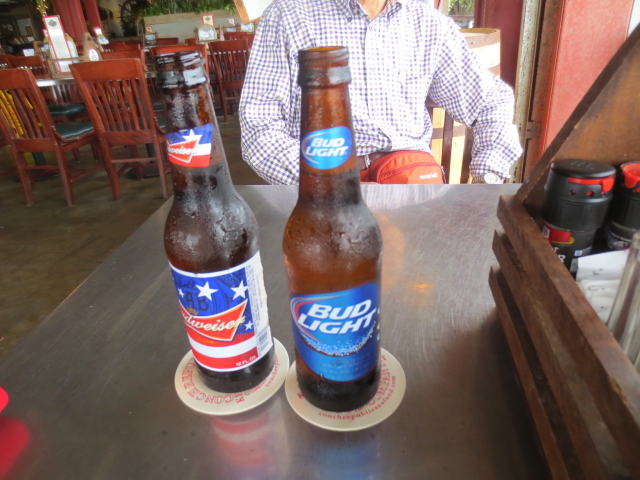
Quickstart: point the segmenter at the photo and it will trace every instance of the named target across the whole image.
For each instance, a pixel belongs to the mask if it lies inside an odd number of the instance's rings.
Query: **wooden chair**
[[[28,69],[10,69],[0,71],[0,129],[10,148],[15,165],[24,190],[27,205],[33,205],[32,184],[33,180],[29,172],[36,170],[43,174],[47,171],[55,171],[60,173],[68,207],[74,205],[74,197],[72,183],[105,166],[99,156],[98,139],[91,124],[74,122],[54,124],[41,92],[36,83],[33,73]],[[69,169],[65,153],[89,144],[93,147],[94,155],[101,161],[97,166],[87,169]],[[57,165],[26,165],[24,152],[45,152],[54,151]]]
[[[45,76],[50,74],[49,70],[43,60],[41,56],[35,55],[37,56],[22,57],[24,56],[12,56],[7,58],[7,62],[10,68],[25,68],[31,70],[35,76],[40,75]]]
[[[8,62],[8,58],[13,57],[13,55],[9,54],[0,54],[0,68],[10,68]]]
[[[470,164],[472,159],[473,131],[462,124],[457,124],[451,116],[437,105],[429,98],[427,98],[426,107],[432,120],[433,128],[431,143],[431,148],[435,158],[440,161],[445,177],[447,183],[454,184],[467,184],[470,178]],[[445,115],[442,123],[435,121],[434,113],[434,109],[438,109]],[[460,161],[460,144],[454,145],[457,142],[465,142],[461,145],[463,149]],[[460,170],[460,176],[452,176]],[[453,154],[456,149],[456,155]],[[438,120],[442,120],[441,116]]]
[[[208,59],[208,49],[207,44],[190,45],[186,44],[176,45],[165,46],[151,47],[150,50],[152,57],[156,57],[157,55],[169,53],[174,53],[186,51],[198,51],[200,52],[204,62],[207,75],[209,75],[210,71]]]
[[[249,49],[251,49],[255,35],[256,34],[244,32],[228,32],[224,34],[227,41],[232,40],[247,40]]]
[[[225,120],[228,121],[228,104],[232,105],[239,102],[242,89],[246,73],[249,55],[248,43],[246,39],[217,42],[210,43],[212,61],[215,69],[217,83]]]
[[[71,71],[79,86],[99,138],[105,160],[107,171],[113,180],[113,191],[115,200],[121,198],[118,178],[127,168],[138,167],[158,166],[163,196],[168,197],[165,174],[167,169],[163,160],[165,138],[163,120],[154,116],[151,99],[146,86],[146,82],[140,59],[124,59],[79,63],[71,66]],[[128,146],[131,158],[114,159],[112,147],[121,145]],[[149,157],[139,157],[137,145],[146,144],[149,152]],[[122,164],[121,168],[116,172],[115,164]]]
[[[255,33],[245,33],[246,37],[246,39],[248,42],[249,49],[251,49],[255,38]]]
[[[70,84],[64,85],[56,85],[41,88],[43,95],[52,117],[59,122],[67,122],[73,120],[88,120],[88,112],[82,101],[76,85]],[[35,76],[49,76],[50,72],[48,67],[40,56],[33,56],[29,57],[15,57],[8,60],[10,68],[28,69],[32,71]]]
[[[17,171],[16,170],[15,166],[14,166],[10,168],[5,170],[0,171],[0,178],[13,173]],[[4,135],[0,135],[0,148],[8,145],[8,141],[7,143],[6,138]],[[15,161],[14,164],[15,165]]]
[[[141,42],[116,42],[104,45],[103,46],[104,53],[105,52],[129,51],[134,50],[141,50],[142,46]]]
[[[142,50],[120,50],[122,51],[103,52],[102,56],[103,60],[114,60],[126,58],[134,58],[139,60],[146,75],[148,71],[146,53]],[[146,78],[147,86],[152,92],[155,97],[156,94],[155,81],[151,78]]]
[[[157,38],[157,46],[164,46],[175,45],[179,44],[179,38],[177,37],[167,37],[163,38]]]
[[[189,45],[197,45],[197,38],[193,37],[195,38],[189,38],[185,39],[186,44]]]
[[[246,39],[246,33],[244,32],[226,32],[225,35],[225,39],[226,41],[233,40],[239,40]]]

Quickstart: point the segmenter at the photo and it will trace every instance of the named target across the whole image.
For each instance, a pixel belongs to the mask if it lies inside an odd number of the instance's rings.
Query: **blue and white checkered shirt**
[[[301,92],[297,82],[299,50],[318,46],[346,46],[349,50],[352,81],[349,87],[355,140],[358,155],[380,151],[417,150],[429,152],[433,127],[425,105],[427,95],[459,122],[473,126],[475,139],[472,153],[471,176],[494,172],[504,179],[521,152],[517,131],[512,122],[514,111],[513,93],[509,87],[483,67],[451,20],[420,0],[389,0],[380,15],[371,21],[357,0],[275,0],[263,15],[253,45],[240,104],[243,157],[261,177],[273,184],[297,184],[299,171],[299,145]]]

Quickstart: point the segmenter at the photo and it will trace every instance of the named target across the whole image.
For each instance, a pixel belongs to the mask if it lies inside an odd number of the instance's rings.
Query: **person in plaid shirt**
[[[243,157],[260,176],[271,184],[296,184],[299,176],[300,88],[297,83],[299,49],[327,46],[346,46],[349,50],[352,81],[349,87],[357,155],[404,150],[429,152],[433,127],[425,105],[427,96],[443,108],[456,120],[474,128],[474,142],[470,171],[474,183],[501,183],[509,177],[510,168],[522,152],[516,127],[512,123],[515,102],[511,88],[481,65],[452,20],[420,0],[275,0],[265,11],[254,40],[240,103],[240,117]]]

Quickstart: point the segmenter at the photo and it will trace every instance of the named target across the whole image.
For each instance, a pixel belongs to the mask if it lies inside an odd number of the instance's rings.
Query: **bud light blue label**
[[[301,146],[301,152],[306,163],[315,168],[324,170],[335,168],[343,164],[347,159],[351,153],[353,144],[351,132],[348,127],[340,126],[309,133],[302,139]]]
[[[378,357],[379,331],[378,333],[379,295],[378,287],[374,282],[353,289],[326,294],[304,295],[292,295],[290,302],[292,316],[294,337],[297,349],[304,362],[315,372],[321,376],[334,381],[350,381],[360,378],[375,367]]]

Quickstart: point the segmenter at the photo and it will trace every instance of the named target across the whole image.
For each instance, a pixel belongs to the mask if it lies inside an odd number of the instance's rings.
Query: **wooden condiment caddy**
[[[550,164],[555,160],[571,158],[602,161],[614,165],[640,158],[640,29],[636,29],[608,64],[534,168],[516,195],[501,196],[497,215],[504,229],[495,231],[493,248],[499,264],[491,269],[489,281],[497,307],[497,314],[503,326],[549,469],[553,479],[640,479],[640,376],[589,303],[570,274],[541,233],[540,211]]]

